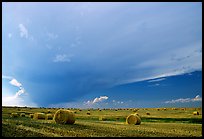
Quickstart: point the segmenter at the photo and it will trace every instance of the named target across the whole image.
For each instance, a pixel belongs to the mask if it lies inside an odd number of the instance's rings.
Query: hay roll
[[[147,111],[146,115],[150,115],[149,111],[148,113]]]
[[[47,116],[43,113],[34,113],[33,119],[45,119],[45,116]]]
[[[11,113],[10,117],[15,118],[19,116],[18,113]]]
[[[21,117],[25,117],[25,113],[21,113],[20,116]]]
[[[129,115],[126,119],[126,123],[129,124],[140,125],[141,123],[141,118],[136,114],[133,114]]]
[[[29,117],[32,118],[34,117],[34,114],[30,114]]]
[[[193,114],[194,115],[199,115],[199,112],[198,111],[194,111]]]
[[[54,116],[54,119],[56,123],[63,124],[74,124],[75,120],[75,116],[73,112],[68,110],[63,110],[61,109],[57,111],[56,112]]]
[[[87,113],[87,115],[90,115],[91,114],[89,110]]]
[[[46,120],[53,120],[53,115],[51,114],[46,114],[45,119]]]

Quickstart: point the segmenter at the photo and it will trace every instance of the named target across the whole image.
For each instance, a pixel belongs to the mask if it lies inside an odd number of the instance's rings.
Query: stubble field
[[[159,108],[159,110],[155,108],[151,108],[127,109],[100,109],[102,110],[94,109],[71,109],[75,114],[76,122],[72,125],[66,125],[56,124],[54,120],[43,120],[30,118],[29,115],[36,112],[39,112],[47,114],[53,114],[60,108],[36,108],[20,107],[22,108],[14,107],[2,107],[2,136],[7,137],[202,137],[202,112],[201,108],[177,108],[179,109],[167,108],[166,110],[163,108]],[[131,114],[137,112],[141,117],[142,121],[140,125],[132,125],[126,124],[126,117]],[[11,113],[24,113],[26,117],[10,117]],[[193,111],[198,111],[200,115],[193,115]],[[90,115],[86,114],[89,110]],[[147,115],[148,112],[151,115]]]

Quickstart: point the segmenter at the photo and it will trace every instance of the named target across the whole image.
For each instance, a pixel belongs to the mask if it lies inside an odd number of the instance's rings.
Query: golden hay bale
[[[133,112],[136,112],[140,109],[133,109]]]
[[[60,109],[57,111],[56,112],[54,116],[54,119],[56,123],[63,124],[74,124],[75,120],[75,116],[73,112],[69,110],[64,110]]]
[[[149,111],[148,113],[147,111],[146,115],[150,115]]]
[[[45,115],[46,117],[45,113],[34,113],[33,119],[45,119]]]
[[[157,112],[158,111],[161,109],[157,108]]]
[[[19,116],[18,113],[11,113],[10,117],[15,118]]]
[[[21,113],[20,116],[21,117],[25,117],[25,113]]]
[[[141,118],[136,114],[130,114],[126,119],[126,123],[129,124],[140,125],[141,123]]]
[[[198,111],[194,111],[193,114],[194,115],[199,115],[199,112]]]
[[[34,114],[30,114],[29,117],[32,118],[34,117]]]
[[[163,108],[163,110],[168,110],[165,108]]]
[[[87,113],[87,115],[90,115],[91,114],[89,110]]]
[[[53,115],[51,114],[46,114],[45,116],[45,120],[53,120]]]

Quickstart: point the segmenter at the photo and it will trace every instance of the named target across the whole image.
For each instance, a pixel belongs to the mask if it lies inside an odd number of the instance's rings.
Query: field
[[[30,118],[29,114],[37,112],[54,114],[58,109],[56,108],[39,108],[17,107],[2,107],[2,136],[7,137],[202,137],[202,108],[179,108],[175,109],[171,108],[166,108],[166,110],[162,108],[157,109],[155,108],[141,108],[137,110],[137,112],[141,117],[142,121],[140,125],[129,125],[125,122],[128,115],[136,112],[135,109],[100,109],[102,110],[94,109],[71,109],[71,111],[75,112],[76,122],[72,125],[64,125],[56,124],[54,120],[40,120]],[[11,113],[25,113],[25,117],[10,117]],[[193,111],[198,111],[200,115],[193,115]],[[86,114],[90,110],[90,115]],[[151,114],[147,116],[147,112]]]

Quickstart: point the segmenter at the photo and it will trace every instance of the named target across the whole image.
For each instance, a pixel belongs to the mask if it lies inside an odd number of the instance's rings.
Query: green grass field
[[[7,137],[202,137],[202,113],[201,109],[195,108],[190,108],[174,110],[171,108],[167,108],[167,111],[160,108],[159,112],[156,108],[140,109],[136,112],[141,116],[142,121],[141,125],[129,125],[125,123],[126,117],[130,114],[135,113],[130,109],[106,110],[101,110],[93,109],[89,110],[91,114],[87,116],[88,109],[82,109],[81,111],[77,109],[71,109],[71,111],[75,112],[76,122],[72,125],[64,125],[56,124],[54,120],[38,120],[30,118],[29,114],[37,112],[49,113],[53,114],[59,109],[37,108],[32,108],[2,107],[2,136]],[[9,116],[14,112],[19,113],[25,113],[26,117],[18,117],[14,118]],[[201,114],[197,115],[193,115],[193,111],[197,111]],[[98,120],[101,116],[105,118],[105,120]],[[145,114],[149,111],[150,115]]]

